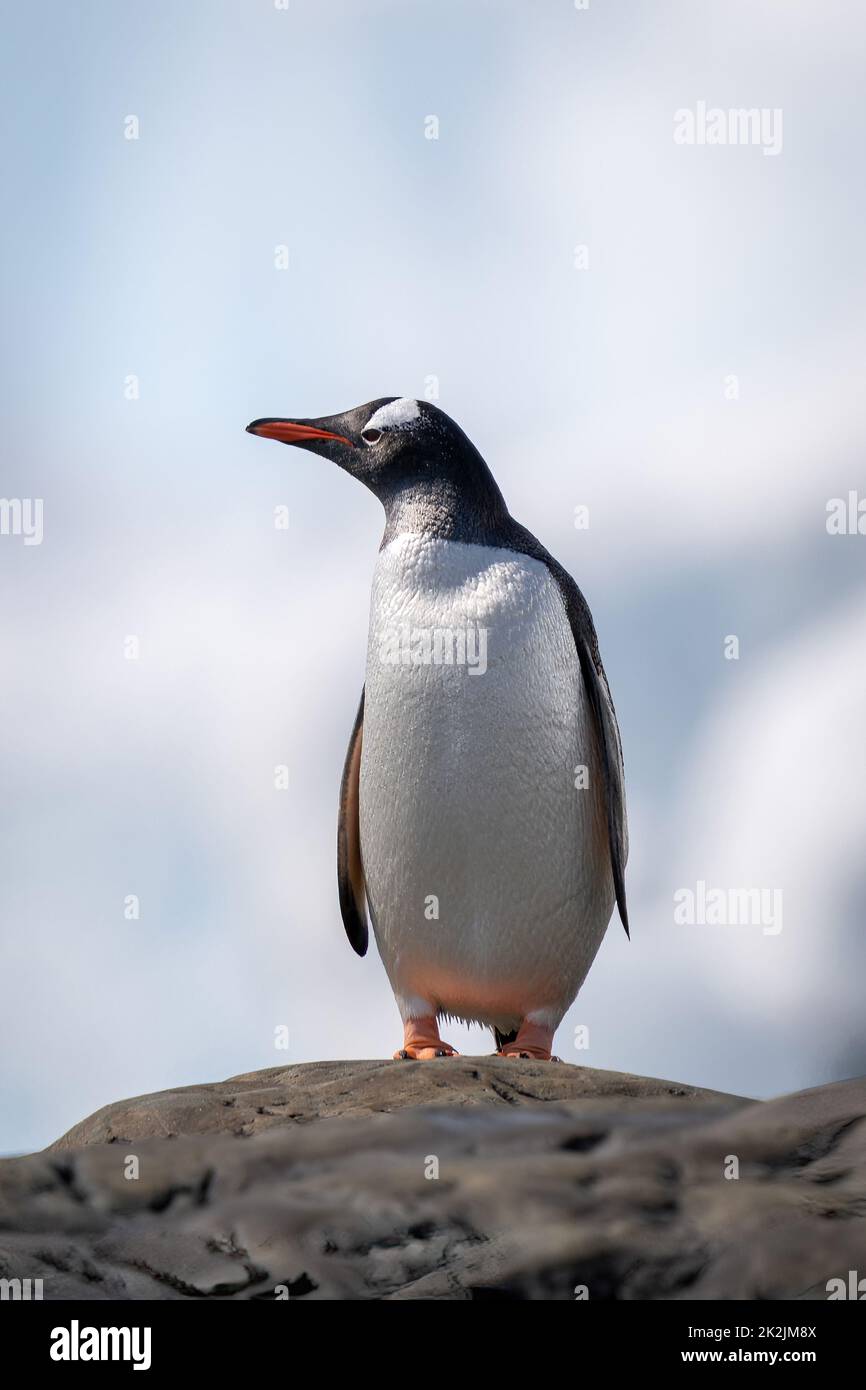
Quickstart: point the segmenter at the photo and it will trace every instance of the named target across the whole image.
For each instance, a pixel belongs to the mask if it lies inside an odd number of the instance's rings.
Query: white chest
[[[396,989],[430,995],[448,1011],[480,1019],[512,1007],[514,987],[575,994],[610,916],[610,890],[597,750],[570,625],[557,587],[544,563],[508,550],[402,535],[380,553],[374,578],[369,636],[361,781],[361,844],[369,898],[379,948]]]

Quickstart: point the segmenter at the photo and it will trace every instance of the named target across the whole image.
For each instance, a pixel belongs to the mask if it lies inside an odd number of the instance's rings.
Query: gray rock
[[[305,1299],[573,1299],[583,1285],[591,1299],[824,1299],[828,1279],[866,1270],[866,1080],[838,1083],[763,1103],[664,1082],[556,1064],[465,1058],[423,1063],[338,1062],[289,1067],[119,1103],[97,1112],[42,1154],[0,1162],[0,1278],[43,1278],[45,1298],[274,1298],[279,1287]],[[139,1177],[129,1179],[130,1159],[137,1159]],[[740,1177],[726,1178],[736,1158]]]
[[[52,1149],[77,1148],[87,1144],[195,1134],[227,1133],[247,1137],[275,1127],[336,1116],[358,1116],[404,1109],[420,1105],[509,1105],[556,1101],[601,1100],[617,1106],[622,1099],[647,1098],[674,1103],[699,1098],[729,1103],[743,1100],[705,1090],[637,1076],[558,1063],[517,1062],[493,1057],[455,1057],[434,1063],[382,1060],[319,1062],[276,1067],[201,1086],[190,1086],[116,1102],[100,1109],[57,1140]]]

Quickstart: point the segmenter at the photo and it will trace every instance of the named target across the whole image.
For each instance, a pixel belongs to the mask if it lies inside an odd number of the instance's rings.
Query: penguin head
[[[444,412],[429,402],[387,396],[337,415],[311,419],[261,418],[246,426],[249,433],[305,448],[330,460],[366,485],[387,507],[406,492],[435,494],[446,492],[456,497],[486,495],[490,502],[502,498],[483,458],[458,425]]]

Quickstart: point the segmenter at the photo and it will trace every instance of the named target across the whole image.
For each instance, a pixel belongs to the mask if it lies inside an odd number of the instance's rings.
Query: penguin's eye
[[[375,444],[381,437],[382,432],[377,429],[373,428],[371,429],[365,429],[362,433],[361,437],[369,444]]]

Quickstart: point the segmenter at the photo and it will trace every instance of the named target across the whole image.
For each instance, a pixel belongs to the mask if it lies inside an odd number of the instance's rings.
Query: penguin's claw
[[[514,1044],[511,1049],[498,1051],[495,1056],[511,1059],[524,1059],[544,1061],[559,1061],[559,1057],[554,1057],[549,1051],[539,1048],[535,1048],[531,1050],[523,1049],[519,1051],[514,1050]]]
[[[456,1050],[439,1038],[438,1027],[435,1017],[429,1017],[407,1020],[404,1024],[404,1046],[393,1054],[395,1060],[430,1060],[441,1057],[458,1056]]]
[[[516,1037],[499,1050],[496,1055],[507,1058],[546,1061],[555,1061],[560,1059],[552,1057],[551,1048],[554,1034],[554,1030],[524,1019],[519,1029]]]
[[[399,1050],[393,1054],[393,1060],[429,1060],[442,1057],[460,1056],[458,1052],[449,1045],[441,1043],[422,1046],[416,1044]]]

